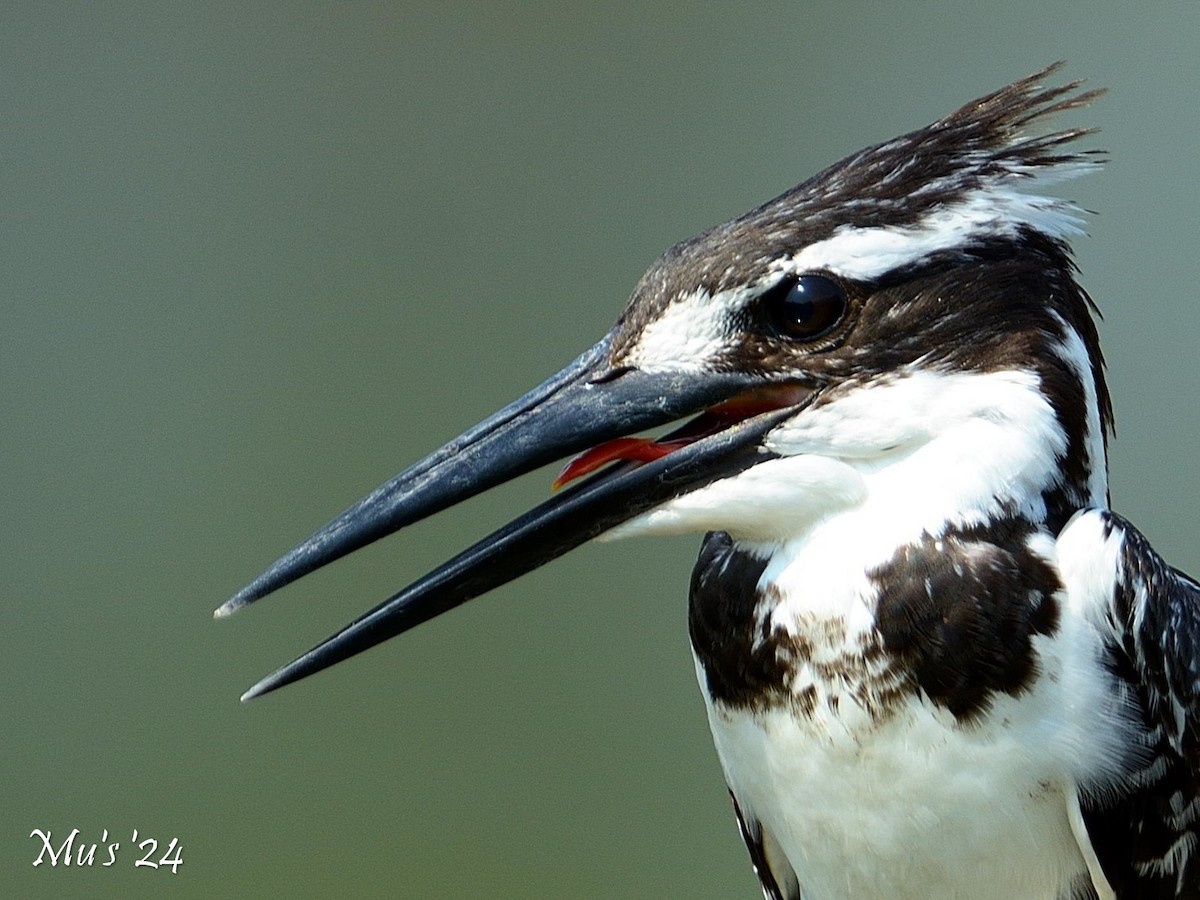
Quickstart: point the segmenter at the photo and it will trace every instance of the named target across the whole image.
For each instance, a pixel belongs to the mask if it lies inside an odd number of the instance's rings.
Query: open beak
[[[794,384],[772,384],[760,376],[737,373],[653,373],[634,368],[613,368],[609,361],[611,334],[546,382],[388,481],[286,554],[214,612],[222,618],[310,572],[399,529],[547,463],[587,450],[565,467],[554,486],[575,482],[355,620],[336,634],[253,686],[242,698],[248,700],[333,665],[543,565],[609,529],[674,498],[772,457],[761,441],[767,432],[809,398],[810,389]],[[697,417],[659,440],[628,436],[696,413]]]

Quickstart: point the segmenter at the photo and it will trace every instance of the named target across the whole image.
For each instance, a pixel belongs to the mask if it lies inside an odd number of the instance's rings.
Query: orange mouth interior
[[[700,439],[710,436],[757,415],[801,403],[811,395],[813,389],[798,385],[771,385],[754,389],[710,407],[680,428],[659,439],[631,437],[624,437],[604,442],[576,456],[566,464],[552,484],[552,490],[557,490],[574,480],[590,474],[610,462],[622,461],[644,464],[659,459]]]

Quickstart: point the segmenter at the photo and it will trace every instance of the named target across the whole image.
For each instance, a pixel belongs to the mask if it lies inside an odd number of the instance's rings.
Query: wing
[[[777,876],[775,868],[772,864],[771,857],[779,855],[773,852],[773,841],[763,831],[757,821],[744,815],[735,795],[730,790],[730,795],[737,818],[740,832],[750,854],[753,866],[762,886],[764,900],[802,900],[794,875],[785,861],[786,877]],[[786,890],[780,887],[780,879],[784,883]]]
[[[1059,550],[1073,556],[1074,569],[1088,580],[1094,593],[1112,593],[1096,599],[1106,621],[1099,623],[1110,638],[1110,660],[1115,674],[1124,682],[1144,721],[1146,747],[1118,790],[1081,798],[1082,817],[1095,854],[1115,896],[1121,900],[1171,900],[1200,897],[1200,716],[1200,584],[1167,564],[1131,524],[1111,512],[1092,510],[1075,517],[1059,537]]]

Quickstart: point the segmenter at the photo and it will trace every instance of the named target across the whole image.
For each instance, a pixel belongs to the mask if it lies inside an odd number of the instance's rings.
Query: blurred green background
[[[236,698],[254,680],[545,494],[552,474],[540,473],[366,550],[229,621],[213,623],[210,610],[293,543],[401,467],[548,375],[605,331],[647,263],[670,244],[769,198],[851,151],[910,129],[1057,58],[1111,95],[1069,122],[1102,125],[1108,171],[1062,190],[1099,214],[1078,251],[1084,279],[1099,304],[1120,431],[1112,447],[1113,499],[1177,566],[1199,571],[1196,371],[1200,6],[1068,2],[617,4],[116,3],[66,5],[13,2],[0,8],[0,399],[4,518],[0,538],[0,884],[5,895],[28,897],[757,897],[709,739],[686,641],[685,594],[696,539],[591,546],[347,665],[248,706]],[[35,869],[36,829],[123,842],[113,867]],[[132,829],[184,845],[179,874],[133,867]]]

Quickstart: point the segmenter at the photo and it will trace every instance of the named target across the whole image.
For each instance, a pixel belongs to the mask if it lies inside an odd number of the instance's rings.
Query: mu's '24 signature
[[[54,838],[51,831],[34,828],[28,836],[41,844],[31,865],[37,867],[47,863],[50,867],[65,866],[87,867],[96,865],[104,867],[113,866],[121,855],[122,841],[110,839],[109,831],[105,828],[99,842],[89,842],[82,838],[80,830],[75,828],[55,846]],[[136,868],[165,869],[176,875],[183,862],[182,845],[177,838],[171,837],[160,856],[159,851],[160,842],[157,838],[146,836],[139,841],[139,832],[135,827],[128,845],[137,849],[132,863]]]

